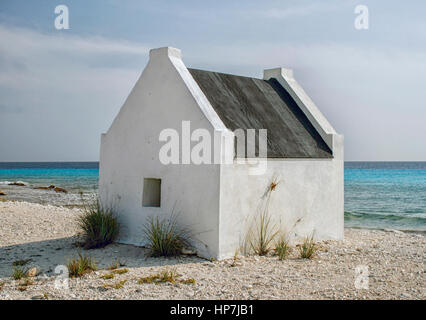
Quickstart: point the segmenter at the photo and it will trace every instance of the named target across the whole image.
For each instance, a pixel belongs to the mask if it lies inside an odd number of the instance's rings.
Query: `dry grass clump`
[[[21,266],[14,266],[12,273],[12,277],[14,280],[18,280],[29,277],[28,276],[27,274],[28,270],[28,269]]]
[[[147,277],[143,277],[138,280],[139,285],[140,284],[147,283],[154,283],[156,284],[168,282],[175,284],[177,280],[178,276],[175,270],[173,269],[171,270],[165,270],[153,275]]]
[[[112,284],[104,284],[103,287],[106,288],[111,288],[118,289],[122,288],[127,281],[128,280],[123,280],[116,283]]]
[[[277,188],[278,182],[274,179],[269,186],[265,194],[265,202],[264,207],[260,214],[255,216],[251,226],[247,234],[246,240],[248,247],[248,251],[255,254],[263,256],[268,254],[273,248],[272,247],[273,242],[279,231],[276,226],[272,221],[269,212],[269,205],[272,192]]]
[[[112,279],[116,276],[112,273],[108,273],[110,274],[101,275],[103,276],[99,277],[105,280],[110,279]]]
[[[167,283],[177,284],[175,283],[191,284],[195,284],[196,280],[192,278],[184,279],[179,279],[180,277],[174,269],[170,270],[166,269],[156,274],[147,277],[143,277],[138,280],[138,284],[154,283],[155,284]]]
[[[191,247],[189,242],[190,236],[189,231],[179,225],[177,221],[177,216],[172,214],[172,216],[168,219],[160,219],[158,216],[149,218],[146,225],[144,227],[144,233],[148,241],[149,253],[151,257],[168,256],[176,256],[181,254],[184,248]]]
[[[118,261],[115,262],[111,264],[111,265],[107,267],[107,270],[113,270],[118,269],[120,265]]]
[[[275,252],[278,256],[279,260],[283,260],[287,257],[290,252],[291,248],[290,249],[288,238],[284,235],[280,235],[278,239],[275,244]]]
[[[182,280],[181,279],[180,283],[187,284],[194,284],[196,283],[195,279],[191,278],[186,279]]]
[[[117,274],[124,274],[129,272],[130,271],[126,268],[122,268],[124,269],[116,269],[112,270],[112,273]]]
[[[116,240],[119,234],[120,226],[118,219],[111,208],[103,208],[98,199],[94,204],[83,206],[83,213],[78,217],[77,221],[83,235],[83,241],[82,246],[87,249],[99,248],[104,247]]]
[[[116,261],[111,264],[111,265],[107,267],[107,270],[113,270],[117,269],[122,266],[125,266],[125,263],[120,262],[120,261],[118,258]]]
[[[274,239],[278,232],[275,230],[275,226],[271,224],[271,219],[268,213],[264,211],[256,220],[258,225],[253,229],[248,241],[251,250],[256,254],[262,256],[267,255],[272,249],[272,244]]]
[[[107,270],[113,270],[117,269],[126,265],[123,261],[122,263],[118,258],[115,262],[111,263],[111,265],[107,267]]]
[[[317,250],[317,247],[315,241],[314,243],[314,239],[313,235],[309,237],[306,237],[303,242],[299,247],[299,249],[300,257],[306,259],[312,259],[315,254]]]
[[[70,277],[79,277],[83,276],[83,275],[97,270],[97,267],[95,261],[92,257],[83,255],[79,253],[77,258],[73,258],[68,261],[67,265]]]

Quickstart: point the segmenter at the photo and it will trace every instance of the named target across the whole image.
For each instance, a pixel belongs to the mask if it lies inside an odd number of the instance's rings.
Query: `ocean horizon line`
[[[9,161],[0,161],[0,169],[12,170],[15,169],[99,169],[99,161],[19,161],[15,162]],[[344,169],[397,169],[426,169],[426,161],[358,161],[346,160],[344,163]]]

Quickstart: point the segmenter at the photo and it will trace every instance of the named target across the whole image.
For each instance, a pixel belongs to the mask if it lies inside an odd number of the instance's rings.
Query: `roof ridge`
[[[222,75],[238,77],[245,78],[260,80],[265,81],[269,81],[261,78],[247,76],[241,75],[239,75],[228,73],[216,71],[207,70],[194,68],[187,68],[188,70],[192,70],[205,72],[214,73]]]

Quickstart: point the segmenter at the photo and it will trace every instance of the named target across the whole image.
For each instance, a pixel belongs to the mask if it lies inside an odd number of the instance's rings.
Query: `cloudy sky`
[[[130,1],[109,0],[87,1],[44,1],[0,0],[0,161],[83,161],[98,160],[100,133],[106,131],[147,62],[149,48],[173,46],[181,49],[186,66],[261,78],[264,69],[281,66],[293,69],[298,80],[339,133],[345,134],[345,160],[426,160],[426,1],[333,0],[241,1]],[[69,9],[70,30],[56,30],[54,22],[56,5],[65,4]],[[369,30],[358,30],[354,27],[355,7],[361,3],[369,8]]]

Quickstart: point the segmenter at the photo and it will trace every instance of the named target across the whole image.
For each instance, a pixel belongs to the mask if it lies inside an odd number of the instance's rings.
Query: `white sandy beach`
[[[211,262],[194,256],[185,256],[177,258],[148,258],[146,249],[128,245],[114,244],[102,249],[82,251],[96,259],[99,270],[80,279],[69,279],[69,290],[55,289],[55,266],[63,264],[80,250],[74,244],[78,239],[75,217],[80,210],[22,202],[8,202],[0,202],[0,299],[281,299],[425,299],[426,284],[424,267],[426,243],[425,235],[392,231],[345,229],[345,240],[341,242],[327,241],[319,243],[320,249],[313,260],[299,259],[295,248],[288,259],[281,261],[274,257],[240,257],[236,263],[231,260]],[[193,278],[196,284],[171,283],[153,284],[137,284],[139,279],[166,269],[175,269],[182,279]],[[40,272],[24,290],[19,282],[11,278],[13,261],[29,259],[28,267],[38,266]],[[105,281],[101,276],[111,272],[105,269],[118,259],[130,271]],[[368,289],[357,289],[355,284],[358,266],[368,266]],[[111,286],[121,282],[123,286],[117,289]]]

